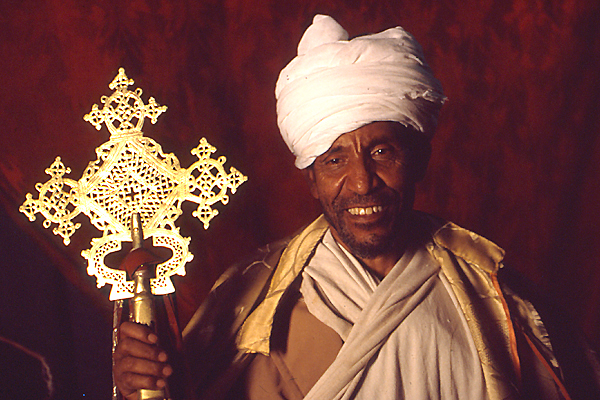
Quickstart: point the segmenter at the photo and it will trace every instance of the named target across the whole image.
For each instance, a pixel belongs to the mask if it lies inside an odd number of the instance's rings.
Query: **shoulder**
[[[214,284],[207,298],[197,310],[183,332],[184,340],[199,340],[205,343],[208,339],[206,335],[212,335],[213,331],[212,326],[217,324],[221,327],[229,325],[228,332],[221,332],[221,334],[234,334],[245,319],[263,299],[283,254],[290,253],[290,247],[295,249],[297,242],[306,243],[306,238],[322,227],[324,218],[319,218],[309,225],[302,228],[294,234],[260,248],[253,253],[237,262],[225,271]],[[224,320],[224,316],[229,316]]]
[[[466,273],[471,277],[470,270],[482,276],[478,279],[489,279],[497,274],[499,269],[503,268],[503,261],[505,253],[503,249],[491,241],[480,235],[464,228],[454,223],[423,212],[415,212],[413,224],[422,237],[421,241],[433,257],[441,266],[444,273],[458,276]]]
[[[491,273],[495,273],[501,267],[506,252],[500,247],[491,241],[480,235],[464,228],[452,222],[443,220],[426,214],[424,215],[430,222],[430,227],[434,244],[439,248],[449,252],[468,263],[477,266],[486,272]]]
[[[266,296],[275,272],[284,252],[289,252],[290,242],[298,241],[309,228],[302,229],[300,233],[269,244],[257,250],[249,256],[244,258],[226,270],[214,285],[207,298],[198,309],[183,332],[185,366],[193,377],[189,384],[191,392],[196,394],[226,388],[252,358],[252,354],[241,354],[236,344],[236,338],[241,327],[252,312],[259,306]]]
[[[289,240],[285,239],[267,245],[230,267],[217,281],[208,296],[195,313],[183,332],[183,356],[188,374],[188,389],[194,398],[203,398],[206,393],[219,392],[233,383],[237,374],[236,370],[246,364],[250,357],[241,358],[235,345],[235,338],[238,330],[249,314],[262,299],[278,260]],[[213,398],[222,398],[219,394]]]
[[[558,368],[569,393],[575,398],[600,398],[600,365],[596,352],[588,346],[584,338],[577,330],[570,314],[550,294],[543,292],[515,269],[505,265],[503,261],[505,253],[503,249],[486,238],[452,223],[427,215],[423,215],[428,219],[432,238],[439,258],[448,257],[453,259],[452,265],[460,266],[461,272],[460,276],[472,280],[476,277],[487,276],[498,282],[499,293],[505,300],[509,315],[516,329],[531,340],[542,358],[547,360],[548,364]],[[478,274],[472,275],[468,272],[477,270]],[[479,281],[483,284],[487,279]]]
[[[223,314],[240,314],[240,310],[245,309],[249,312],[252,308],[253,304],[260,299],[263,289],[267,284],[277,264],[282,253],[291,239],[290,237],[269,244],[258,249],[253,253],[245,257],[227,269],[216,281],[207,298],[197,310],[183,332],[184,338],[189,338],[191,331],[197,331],[199,326],[212,325],[214,319]],[[222,319],[218,324],[223,325]]]

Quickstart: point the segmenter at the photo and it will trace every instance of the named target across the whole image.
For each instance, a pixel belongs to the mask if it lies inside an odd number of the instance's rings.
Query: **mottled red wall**
[[[85,274],[85,264],[79,253],[97,232],[90,228],[80,229],[68,248],[38,221],[31,225],[16,209],[36,183],[48,180],[43,171],[58,154],[73,171],[71,177],[78,179],[87,162],[95,158],[94,148],[108,139],[107,130],[97,131],[81,118],[110,91],[107,86],[121,65],[145,94],[170,107],[154,126],[147,123],[143,131],[163,145],[164,150],[176,153],[185,167],[194,161],[189,152],[203,135],[249,178],[206,231],[190,216],[191,206],[179,221],[186,236],[191,236],[195,259],[188,267],[188,277],[177,279],[184,320],[226,266],[255,247],[290,233],[319,213],[276,130],[273,89],[278,72],[294,55],[296,43],[316,12],[333,15],[353,35],[401,25],[417,37],[449,98],[442,113],[429,174],[420,188],[417,207],[452,220],[495,241],[507,250],[508,262],[569,307],[594,344],[600,345],[600,256],[597,249],[600,238],[600,159],[598,94],[600,90],[600,4],[595,0],[376,1],[359,0],[301,1],[109,1],[91,2],[55,0],[0,3],[0,73],[2,80],[0,115],[3,154],[0,160],[0,182],[4,209],[15,225],[38,243],[42,252],[109,319],[108,291],[95,289],[95,279]],[[19,259],[2,259],[2,269],[16,269]]]

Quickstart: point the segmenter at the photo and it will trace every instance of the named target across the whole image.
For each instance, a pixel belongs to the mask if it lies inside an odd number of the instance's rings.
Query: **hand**
[[[167,377],[171,375],[173,371],[172,367],[166,363],[167,355],[158,345],[158,337],[146,326],[130,322],[123,322],[119,329],[119,340],[113,356],[114,364],[114,377],[117,387],[127,399],[136,399],[137,389],[160,389],[165,387]]]

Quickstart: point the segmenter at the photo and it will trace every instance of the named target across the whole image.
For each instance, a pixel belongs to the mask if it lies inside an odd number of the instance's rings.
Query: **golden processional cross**
[[[121,243],[132,241],[132,219],[134,214],[140,215],[144,239],[152,237],[153,246],[169,248],[172,252],[172,258],[156,266],[155,278],[151,279],[151,290],[156,295],[168,294],[175,290],[170,278],[174,274],[185,275],[185,264],[194,258],[189,249],[190,239],[181,236],[174,222],[182,214],[181,205],[186,200],[199,204],[192,215],[203,222],[205,230],[218,211],[211,207],[218,202],[226,205],[229,199],[227,191],[233,192],[248,179],[232,166],[227,173],[224,167],[225,157],[211,158],[216,149],[203,138],[191,152],[199,159],[188,168],[182,168],[174,154],[165,154],[157,142],[143,135],[142,128],[146,117],[154,124],[167,107],[158,105],[152,96],[146,104],[142,101],[142,89],[128,90],[133,81],[126,76],[124,69],[120,68],[118,74],[110,84],[112,95],[101,97],[102,109],[95,105],[84,118],[99,130],[104,123],[110,132],[110,140],[96,148],[97,159],[89,164],[78,181],[63,177],[70,172],[58,156],[46,172],[51,177],[45,184],[35,184],[39,195],[37,199],[28,193],[20,209],[33,222],[39,212],[45,219],[43,225],[47,228],[56,223],[53,233],[61,236],[65,245],[70,244],[70,238],[81,225],[72,221],[80,212],[88,216],[92,225],[102,232],[102,236],[91,240],[91,248],[81,252],[87,263],[87,273],[96,276],[97,286],[112,285],[110,300],[119,300],[133,297],[134,283],[127,279],[126,271],[109,268],[104,262],[106,256],[121,249]]]
[[[129,317],[133,321],[151,326],[155,323],[154,307],[150,292],[156,295],[170,294],[175,290],[170,278],[174,274],[185,275],[185,264],[194,258],[189,249],[190,239],[181,236],[174,222],[182,213],[181,205],[186,200],[199,204],[192,215],[200,220],[206,230],[210,222],[219,212],[211,207],[218,202],[228,204],[228,189],[232,194],[247,178],[233,167],[227,173],[224,167],[225,157],[211,158],[216,149],[202,137],[198,146],[190,152],[199,159],[187,168],[182,168],[174,154],[165,154],[159,144],[150,138],[143,136],[142,128],[146,117],[154,124],[167,107],[158,105],[152,96],[146,105],[141,97],[142,89],[128,90],[134,82],[125,75],[125,69],[121,68],[109,87],[114,93],[101,97],[102,109],[96,105],[83,118],[99,130],[104,123],[110,132],[110,140],[96,148],[97,159],[89,164],[78,181],[64,177],[71,172],[58,156],[46,172],[51,177],[46,183],[35,185],[39,195],[35,199],[29,192],[20,209],[33,222],[39,212],[45,219],[43,224],[47,229],[54,224],[53,233],[62,237],[65,245],[69,245],[70,238],[82,224],[72,222],[81,212],[88,216],[92,225],[102,232],[102,236],[91,240],[91,247],[80,254],[87,260],[87,273],[96,277],[98,287],[111,284],[110,300],[116,300],[113,318],[113,352],[118,341],[117,332],[123,299],[133,298]],[[132,242],[132,250],[121,265],[128,270],[112,269],[104,263],[106,255],[120,250],[122,242]],[[171,258],[154,266],[156,258],[143,250],[142,242],[150,237],[154,247],[168,247],[172,252]],[[138,399],[164,399],[167,395],[165,391],[139,389]],[[118,398],[117,390],[113,383],[113,399]]]

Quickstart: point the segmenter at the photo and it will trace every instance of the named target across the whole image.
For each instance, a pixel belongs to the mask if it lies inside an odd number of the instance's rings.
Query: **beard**
[[[404,231],[402,228],[412,207],[411,195],[403,196],[396,192],[390,190],[375,194],[362,196],[356,195],[350,198],[336,200],[330,204],[322,204],[324,214],[331,227],[336,231],[341,241],[351,252],[355,256],[362,259],[372,259],[386,253],[399,243]],[[383,215],[374,222],[358,223],[354,222],[351,227],[348,222],[347,215],[349,208],[360,207],[372,204],[384,205]],[[360,238],[355,234],[358,230],[367,233]]]

